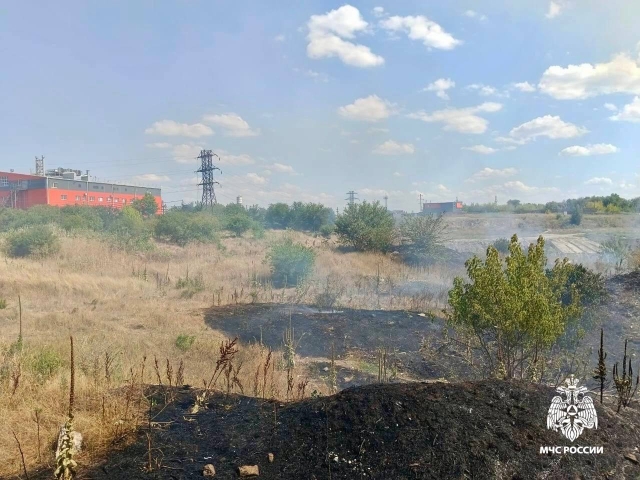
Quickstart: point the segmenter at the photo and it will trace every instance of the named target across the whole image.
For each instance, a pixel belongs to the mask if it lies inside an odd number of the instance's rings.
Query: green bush
[[[55,374],[63,364],[62,357],[55,351],[48,347],[46,347],[36,353],[31,360],[30,365],[31,370],[36,376],[40,382],[43,382],[55,375]]]
[[[8,256],[16,258],[32,256],[39,257],[44,257],[52,255],[56,253],[60,250],[60,244],[58,238],[48,226],[35,226],[29,228],[13,232],[7,235],[5,242],[5,251]]]
[[[100,231],[103,229],[104,225],[103,221],[97,208],[85,206],[66,206],[61,209],[61,227],[68,232],[82,230]]]
[[[270,263],[274,285],[281,287],[285,285],[293,286],[303,282],[312,272],[315,262],[315,253],[313,249],[300,244],[294,243],[292,239],[288,237],[272,245],[267,255],[267,259]]]
[[[191,298],[197,293],[204,291],[205,287],[204,280],[201,273],[200,273],[194,277],[189,277],[188,271],[185,278],[179,278],[176,282],[176,289],[182,289],[181,298]]]
[[[581,224],[583,213],[582,214],[582,209],[580,206],[576,206],[570,217],[570,222],[572,225],[576,225],[576,226]]]
[[[400,237],[403,247],[405,258],[415,263],[423,263],[434,259],[442,255],[447,227],[443,215],[436,216],[432,215],[418,215],[404,218],[399,228]]]
[[[108,234],[113,245],[127,251],[147,251],[152,249],[153,245],[151,241],[151,232],[148,224],[146,224],[141,213],[137,210],[130,206],[126,206],[120,212],[112,214],[116,217],[109,220]]]
[[[192,346],[196,338],[197,337],[184,334],[181,334],[176,338],[175,345],[179,350],[183,352],[187,352]]]
[[[6,309],[7,305],[6,299],[0,298],[0,310],[5,309]]]
[[[389,211],[378,202],[370,203],[364,202],[360,204],[352,204],[339,215],[335,223],[335,230],[341,243],[362,251],[376,251],[387,252],[391,247],[395,238],[395,227],[393,217]]]
[[[172,210],[165,214],[160,216],[155,224],[154,233],[155,237],[160,240],[182,246],[186,245],[193,242],[208,243],[218,242],[217,230],[218,228],[218,222],[216,218],[209,214],[205,213],[194,213],[178,210]]]
[[[581,305],[584,307],[588,307],[602,304],[608,298],[608,293],[605,284],[605,280],[601,274],[596,273],[580,264],[575,264],[567,263],[562,265],[562,269],[546,270],[546,276],[552,280],[557,276],[561,274],[562,282],[556,287],[560,289],[562,302],[565,306],[571,304],[573,288],[577,294]]]
[[[245,213],[238,214],[234,214],[230,216],[226,219],[225,225],[225,229],[233,233],[236,237],[240,237],[247,231],[251,228],[253,223],[250,217]]]
[[[320,233],[322,237],[326,238],[330,238],[332,234],[333,234],[335,230],[335,225],[325,224],[320,229]]]
[[[509,252],[510,241],[506,238],[500,238],[493,242],[492,245],[499,253],[501,253],[505,254]]]

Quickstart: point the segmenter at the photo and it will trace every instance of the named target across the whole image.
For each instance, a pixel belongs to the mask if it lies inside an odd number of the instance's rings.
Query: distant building
[[[54,206],[77,205],[100,206],[115,208],[121,208],[130,204],[133,200],[141,198],[147,193],[153,195],[158,206],[158,213],[161,213],[162,202],[160,189],[147,187],[90,181],[88,175],[76,170],[63,169],[47,170],[45,176],[41,176],[0,171],[0,207],[16,208],[25,209],[35,205],[50,205]]]
[[[459,202],[454,202],[428,203],[424,203],[422,213],[427,214],[455,213],[459,213],[462,212],[463,205],[462,202]]]

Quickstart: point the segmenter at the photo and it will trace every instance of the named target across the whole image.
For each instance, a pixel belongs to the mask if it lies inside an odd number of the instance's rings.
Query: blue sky
[[[363,1],[350,3],[317,1],[167,1],[107,2],[64,1],[47,5],[24,2],[0,4],[0,170],[31,171],[35,155],[44,155],[47,168],[60,166],[88,170],[99,179],[160,186],[167,201],[198,200],[195,158],[202,147],[220,155],[219,201],[227,203],[242,195],[246,203],[317,201],[342,208],[348,190],[356,190],[360,199],[379,200],[388,195],[390,208],[416,210],[420,192],[425,200],[479,202],[517,198],[523,201],[543,201],[616,192],[626,197],[640,196],[640,36],[636,27],[640,6],[630,1],[562,0],[480,1]]]

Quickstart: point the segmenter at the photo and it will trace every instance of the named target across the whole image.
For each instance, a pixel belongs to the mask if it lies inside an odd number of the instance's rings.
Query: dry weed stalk
[[[618,364],[617,361],[613,368],[613,378],[618,397],[618,401],[617,412],[619,413],[622,406],[627,407],[631,401],[637,390],[640,382],[640,373],[636,378],[635,388],[633,388],[633,373],[631,363],[631,358],[628,359],[628,372],[627,369],[627,344],[628,340],[625,340],[625,344],[623,360],[623,368],[622,377],[619,376]]]
[[[27,480],[29,480],[29,476],[27,472],[26,464],[24,454],[21,445],[15,432],[12,429],[12,433],[17,445],[21,458],[22,465],[24,473],[25,476]]]
[[[194,406],[192,409],[192,413],[196,413],[199,409],[204,407],[211,391],[215,387],[220,376],[222,374],[230,368],[234,368],[231,365],[235,356],[238,352],[237,343],[238,338],[237,337],[232,340],[229,339],[225,341],[221,342],[219,349],[220,355],[213,373],[209,381],[209,382],[204,381],[204,389],[200,394],[196,395],[196,401]],[[227,377],[227,381],[229,382],[230,373]]]
[[[73,336],[70,336],[70,344],[71,348],[70,359],[71,378],[70,382],[69,403],[68,418],[60,433],[56,458],[56,465],[55,476],[57,480],[74,480],[76,473],[77,463],[73,458],[74,453],[73,436],[73,410],[74,404],[75,374],[73,340]]]

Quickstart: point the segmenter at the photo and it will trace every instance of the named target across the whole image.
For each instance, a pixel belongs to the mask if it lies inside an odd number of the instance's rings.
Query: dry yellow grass
[[[150,254],[130,254],[113,250],[96,238],[64,237],[60,255],[46,260],[0,259],[0,297],[7,300],[7,308],[0,311],[0,426],[0,476],[16,474],[22,469],[13,431],[21,442],[28,469],[54,464],[52,448],[67,411],[69,335],[74,334],[76,359],[76,429],[84,435],[85,450],[79,459],[82,468],[104,454],[115,439],[121,438],[141,422],[145,406],[140,400],[140,383],[158,383],[153,357],[158,359],[162,380],[166,385],[166,362],[169,358],[175,377],[180,361],[184,361],[184,383],[197,386],[213,372],[223,334],[204,325],[203,309],[214,304],[284,301],[313,302],[314,296],[325,288],[327,280],[340,291],[339,305],[351,307],[409,308],[433,299],[388,295],[395,285],[427,276],[446,285],[452,274],[445,270],[417,271],[375,254],[337,253],[330,242],[295,232],[296,241],[315,247],[318,256],[314,276],[307,289],[274,290],[268,282],[269,269],[264,260],[269,243],[284,233],[269,231],[263,240],[223,238],[223,249],[200,245],[183,248],[161,245]],[[241,379],[246,394],[251,394],[256,370],[264,362],[267,352],[258,345],[239,345],[238,361],[243,361]],[[176,278],[186,276],[188,270],[190,278],[201,275],[206,288],[187,299],[175,285]],[[33,365],[44,353],[63,362],[50,376],[42,374],[42,368]],[[284,399],[287,389],[286,372],[276,368],[273,382],[274,396]],[[23,348],[21,352],[8,352],[19,336],[18,295],[22,301]],[[195,343],[184,353],[175,346],[176,338],[182,334],[195,336]],[[327,392],[327,386],[311,382],[306,390]],[[38,457],[36,411],[40,427],[40,463]],[[168,271],[171,284],[159,285],[157,280],[166,277]],[[274,352],[274,360],[281,358],[281,352]]]

